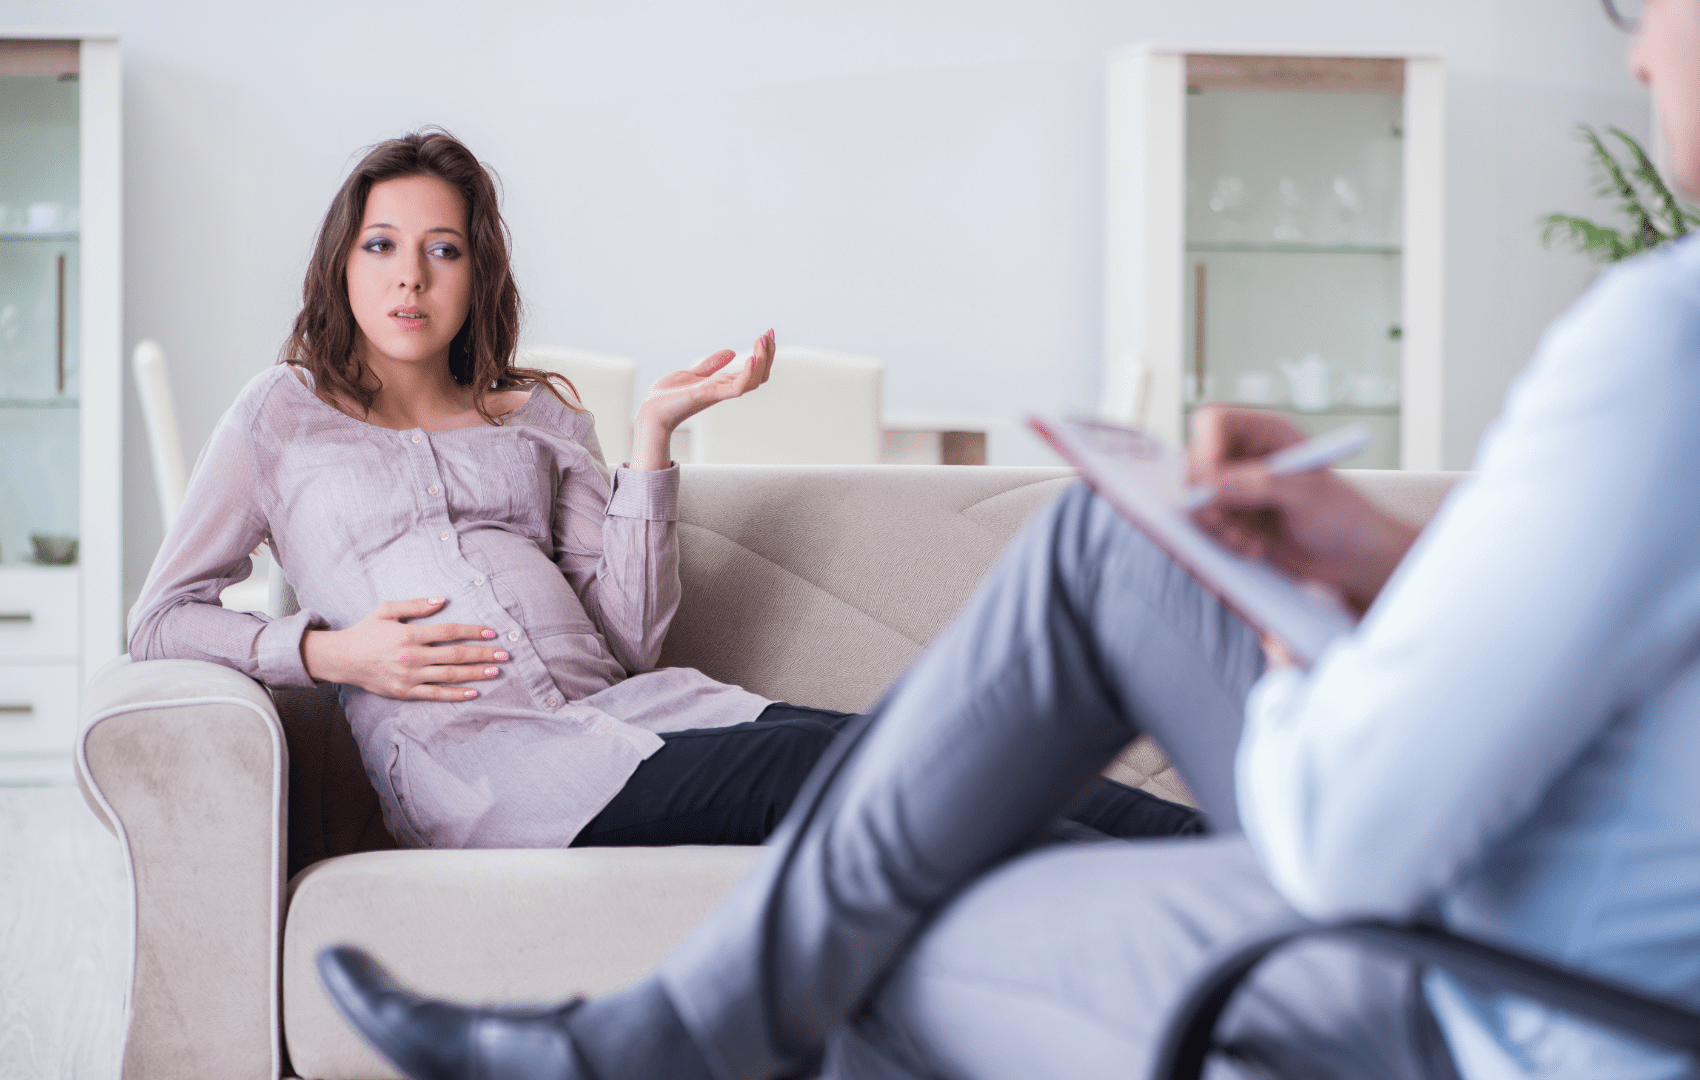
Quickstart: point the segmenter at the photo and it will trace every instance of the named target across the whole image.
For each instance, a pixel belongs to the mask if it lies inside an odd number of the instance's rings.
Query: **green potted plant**
[[[1629,162],[1620,162],[1598,132],[1586,124],[1578,124],[1578,135],[1590,148],[1590,159],[1596,175],[1596,194],[1613,199],[1630,224],[1626,232],[1579,217],[1555,212],[1543,219],[1542,241],[1550,247],[1556,238],[1597,263],[1612,263],[1666,243],[1700,225],[1700,217],[1685,208],[1659,175],[1645,151],[1632,137],[1614,126],[1605,130],[1628,150]]]

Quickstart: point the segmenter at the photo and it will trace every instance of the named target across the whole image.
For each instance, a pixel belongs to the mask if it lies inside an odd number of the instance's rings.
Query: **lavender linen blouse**
[[[307,628],[348,628],[385,600],[447,596],[439,613],[416,621],[489,625],[512,659],[467,702],[400,701],[343,685],[342,701],[392,836],[410,847],[554,847],[568,844],[662,743],[658,732],[729,725],[754,719],[770,701],[689,668],[654,668],[680,596],[676,526],[677,466],[657,473],[618,469],[610,480],[588,412],[572,410],[541,387],[502,424],[439,432],[391,430],[355,420],[322,401],[283,364],[253,379],[218,425],[194,470],[185,501],[129,618],[130,652],[135,659],[182,658],[217,662],[274,686],[312,686],[299,649]],[[302,612],[284,619],[227,610],[217,600],[222,589],[248,576],[248,553],[265,539],[301,599]]]

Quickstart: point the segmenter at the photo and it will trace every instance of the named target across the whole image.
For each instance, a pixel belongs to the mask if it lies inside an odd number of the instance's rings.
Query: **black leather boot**
[[[402,987],[369,954],[348,945],[322,949],[317,958],[318,971],[331,998],[356,1029],[403,1073],[414,1080],[596,1080],[567,1029],[567,1018],[584,1003],[581,997],[553,1007],[465,1007],[424,997]]]

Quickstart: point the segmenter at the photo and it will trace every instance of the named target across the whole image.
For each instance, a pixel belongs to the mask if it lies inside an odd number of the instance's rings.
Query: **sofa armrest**
[[[278,1077],[283,1069],[279,1021],[279,962],[284,861],[287,751],[277,714],[265,689],[239,673],[210,663],[174,660],[133,663],[122,657],[99,672],[85,693],[84,724],[76,751],[78,777],[89,803],[121,842],[131,891],[133,940],[123,1072],[127,1080]]]

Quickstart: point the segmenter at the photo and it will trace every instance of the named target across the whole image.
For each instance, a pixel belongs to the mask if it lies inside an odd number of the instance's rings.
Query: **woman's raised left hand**
[[[742,396],[767,381],[775,354],[775,334],[771,329],[756,339],[751,355],[740,369],[728,369],[737,353],[728,349],[712,354],[693,367],[672,373],[657,381],[646,395],[639,409],[633,436],[632,468],[647,471],[666,469],[671,463],[670,436],[684,420],[720,401]]]

